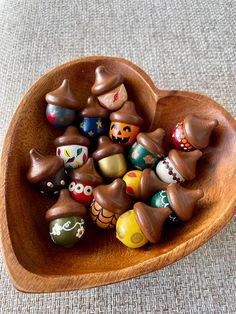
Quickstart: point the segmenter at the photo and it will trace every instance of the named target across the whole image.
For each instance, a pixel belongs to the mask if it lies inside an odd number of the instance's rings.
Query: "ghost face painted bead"
[[[117,222],[116,227],[116,236],[118,240],[119,240],[125,245],[130,248],[138,248],[146,244],[148,241],[141,230],[137,222],[135,217],[134,210],[129,210],[120,216]]]
[[[173,164],[169,158],[167,157],[160,161],[159,162],[156,167],[156,172],[158,176],[163,182],[170,183],[180,183],[185,181],[185,180],[179,173],[173,165]]]
[[[56,151],[56,155],[63,159],[64,161],[65,168],[69,169],[73,168],[74,169],[80,167],[87,161],[88,157],[88,149],[86,146],[76,145],[67,145],[65,146],[57,147]]]
[[[84,220],[80,217],[65,217],[61,218],[58,218],[50,222],[49,230],[52,241],[56,244],[59,245],[66,247],[70,247],[76,244],[80,239],[83,235],[85,231],[85,224]]]
[[[55,194],[53,195],[58,194],[61,189],[65,189],[68,185],[68,183],[67,172],[62,167],[53,177],[49,177],[48,179],[37,183],[37,185],[39,189],[42,194],[46,194],[50,195]]]
[[[99,101],[102,105],[110,110],[118,110],[128,98],[127,92],[125,88],[124,84],[122,84],[120,85],[114,89],[102,95],[98,96],[98,99]]]
[[[157,157],[144,148],[142,145],[137,142],[135,142],[131,148],[129,154],[129,158],[133,166],[138,169],[143,170],[146,168],[150,168],[154,167],[157,162],[158,162],[160,158]]]
[[[109,136],[114,143],[125,145],[127,146],[131,145],[135,142],[136,138],[137,135],[141,127],[130,124],[120,122],[116,122],[112,121],[110,127]]]
[[[75,200],[79,202],[85,206],[89,206],[91,203],[93,199],[93,187],[90,185],[77,181],[72,181],[69,185],[69,189],[71,197]]]
[[[76,115],[76,111],[72,109],[69,109],[58,106],[52,104],[48,104],[46,110],[46,116],[49,123],[57,127],[64,127],[69,125],[72,124],[75,119]]]

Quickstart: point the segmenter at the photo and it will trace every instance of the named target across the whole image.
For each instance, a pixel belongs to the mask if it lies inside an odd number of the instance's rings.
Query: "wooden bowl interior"
[[[235,193],[231,185],[235,180],[229,170],[234,168],[236,151],[235,130],[228,122],[227,117],[222,114],[221,110],[213,105],[206,106],[204,97],[197,99],[187,98],[178,94],[160,99],[158,105],[156,92],[136,70],[127,64],[112,60],[99,59],[90,62],[82,61],[60,67],[55,71],[51,72],[35,83],[24,99],[18,113],[18,117],[10,141],[9,153],[7,157],[6,184],[6,197],[7,219],[10,237],[14,252],[20,264],[29,271],[44,276],[61,276],[114,271],[140,264],[169,252],[200,233],[214,221],[226,214]],[[45,94],[59,86],[63,78],[69,78],[76,93],[81,102],[85,102],[90,92],[94,79],[94,70],[99,64],[103,64],[114,71],[121,72],[125,77],[125,82],[130,100],[136,102],[137,110],[146,120],[145,129],[163,127],[168,133],[178,121],[181,121],[188,113],[193,112],[201,116],[206,116],[219,119],[220,126],[214,131],[209,147],[203,151],[203,156],[197,167],[197,179],[185,186],[201,187],[204,191],[205,195],[196,208],[194,217],[190,222],[173,227],[166,226],[161,242],[156,245],[148,245],[140,249],[134,250],[127,248],[115,238],[115,231],[105,231],[97,229],[88,222],[87,231],[84,237],[74,248],[66,249],[54,245],[49,236],[47,223],[44,218],[45,212],[56,200],[44,197],[27,182],[26,175],[29,164],[29,150],[33,147],[46,154],[55,152],[53,141],[55,137],[63,133],[63,129],[54,128],[47,123],[45,116],[46,103],[44,99]]]

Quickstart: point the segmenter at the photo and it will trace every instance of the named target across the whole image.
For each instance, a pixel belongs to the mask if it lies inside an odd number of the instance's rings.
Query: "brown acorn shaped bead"
[[[143,201],[148,201],[157,191],[164,190],[167,188],[168,184],[164,182],[161,181],[157,176],[154,171],[148,168],[142,171],[138,170],[134,170],[127,172],[123,178],[126,184],[126,193],[131,196]]]
[[[126,183],[121,179],[119,178],[115,180],[110,184],[106,185],[101,185],[95,188],[93,192],[94,196],[94,199],[90,207],[90,214],[93,222],[99,227],[103,229],[110,229],[115,227],[118,217],[124,212],[128,210],[132,207],[132,203],[129,197],[126,193]]]
[[[46,94],[45,98],[48,104],[46,110],[46,116],[48,121],[53,125],[59,127],[64,127],[72,124],[76,117],[76,111],[82,107],[76,98],[70,87],[69,79],[64,79],[60,87]]]
[[[113,142],[124,145],[128,146],[133,144],[135,142],[137,134],[139,133],[140,129],[144,122],[142,118],[140,117],[136,111],[134,103],[130,101],[126,101],[122,107],[118,111],[111,113],[110,118],[111,121],[109,135]]]
[[[124,156],[124,149],[121,145],[111,142],[109,138],[106,136],[101,136],[98,140],[98,146],[96,150],[93,154],[93,158],[98,161],[98,165],[101,172],[104,177],[113,178],[121,177],[127,170],[127,165],[126,160]]]
[[[87,161],[88,157],[88,147],[90,144],[89,140],[85,137],[80,134],[78,130],[75,126],[68,126],[62,136],[59,137],[54,140],[54,144],[56,147],[56,155],[61,158],[63,159],[65,168],[71,169],[72,168],[76,168],[81,166]]]
[[[64,168],[64,163],[62,159],[57,156],[51,155],[45,156],[40,153],[35,149],[31,149],[29,153],[30,155],[31,163],[29,169],[27,173],[27,179],[32,183],[36,185],[42,194],[56,194],[62,189],[66,188],[67,184],[67,174]]]
[[[158,128],[151,132],[146,133],[142,132],[137,135],[136,142],[132,146],[129,153],[129,158],[134,167],[141,170],[154,167],[159,160],[165,155],[164,144],[164,138],[166,133],[162,128]]]
[[[116,229],[116,236],[122,243],[131,248],[138,248],[146,244],[147,242],[156,243],[160,240],[161,236],[162,228],[165,221],[172,211],[168,208],[157,208],[151,207],[141,202],[139,202],[134,205],[133,210],[130,210],[120,216],[117,222]]]
[[[109,115],[109,111],[105,108],[100,105],[98,100],[95,96],[90,96],[87,101],[87,103],[86,107],[79,112],[80,122],[79,127],[80,125],[80,130],[81,134],[91,139],[95,139],[99,136],[101,136],[105,133],[106,129],[106,119]]]
[[[55,244],[64,246],[65,247],[70,247],[77,243],[83,235],[85,231],[85,223],[83,218],[86,214],[86,208],[81,204],[77,202],[70,198],[69,191],[64,189],[60,191],[60,195],[58,201],[47,211],[45,216],[46,220],[50,222],[50,235],[52,240]]]
[[[103,106],[111,111],[119,109],[128,98],[127,92],[123,83],[125,78],[120,74],[116,74],[110,71],[103,66],[98,66],[95,71],[95,82],[91,89],[92,94],[95,95]]]
[[[218,120],[214,119],[213,120],[209,119],[201,118],[193,114],[189,114],[191,115],[186,116],[182,122],[177,123],[176,127],[173,129],[171,138],[173,143],[176,148],[182,150],[187,151],[191,151],[197,149],[202,149],[208,146],[210,138],[212,131],[216,128],[218,124]]]
[[[90,205],[93,199],[93,188],[101,184],[102,184],[103,180],[102,178],[97,172],[95,168],[94,163],[92,158],[89,158],[85,164],[81,167],[73,170],[70,174],[71,181],[69,185],[69,188],[70,194],[72,198],[86,206]]]
[[[196,202],[203,197],[204,193],[201,189],[187,189],[177,184],[168,184],[166,191],[164,190],[160,191],[153,196],[151,200],[151,206],[156,207],[162,208],[166,207],[170,208],[172,212],[169,216],[169,219],[171,222],[186,221],[190,220],[192,217],[194,207]]]
[[[191,180],[195,178],[196,174],[196,164],[198,160],[202,155],[202,153],[200,150],[196,150],[189,152],[184,152],[177,150],[173,149],[169,152],[168,157],[166,157],[157,164],[156,168],[156,172],[158,176],[163,182],[170,183],[180,183],[186,180]]]

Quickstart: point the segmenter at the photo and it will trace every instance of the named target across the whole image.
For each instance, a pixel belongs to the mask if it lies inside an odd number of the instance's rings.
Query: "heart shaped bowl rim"
[[[34,92],[37,85],[43,84],[49,77],[56,76],[66,68],[75,66],[82,62],[87,62],[92,64],[104,60],[122,64],[132,70],[139,80],[145,82],[145,86],[149,91],[150,98],[156,104],[151,123],[151,128],[162,123],[161,113],[167,115],[166,106],[167,103],[177,102],[176,108],[176,115],[178,115],[178,108],[181,108],[181,102],[205,103],[222,115],[222,119],[229,124],[231,143],[236,142],[236,123],[232,116],[224,109],[214,101],[207,97],[196,93],[181,91],[166,91],[157,89],[154,84],[145,72],[131,62],[124,59],[112,57],[98,56],[96,57],[86,57],[76,59],[61,65],[53,69],[36,81],[22,99],[12,119],[5,140],[1,160],[1,171],[2,177],[0,194],[1,192],[0,232],[1,248],[4,260],[10,277],[15,287],[19,290],[26,292],[52,292],[78,289],[99,286],[117,282],[144,274],[164,267],[182,258],[196,249],[203,244],[225,226],[235,213],[236,195],[229,200],[223,214],[218,217],[210,224],[201,229],[198,233],[168,250],[162,249],[161,254],[157,256],[154,255],[146,260],[124,268],[98,272],[75,274],[41,274],[30,270],[22,264],[15,252],[11,239],[10,228],[10,223],[8,219],[9,203],[9,183],[11,179],[9,176],[9,171],[12,155],[12,140],[17,133],[17,122],[22,113],[26,114],[24,105]],[[236,177],[235,169],[233,169],[232,179]]]

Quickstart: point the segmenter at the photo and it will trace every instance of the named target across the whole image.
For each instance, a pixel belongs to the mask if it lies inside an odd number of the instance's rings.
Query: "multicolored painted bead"
[[[137,142],[135,142],[131,148],[129,154],[129,158],[133,166],[138,169],[142,170],[146,168],[150,168],[154,167],[156,163],[161,159],[155,156],[145,149],[142,145]]]
[[[89,140],[85,137],[79,134],[78,129],[74,126],[69,126],[63,134],[59,137],[54,140],[54,144],[57,148],[56,149],[56,155],[63,159],[65,168],[70,169],[74,169],[80,167],[87,161],[88,155],[88,147],[90,144]]]
[[[185,180],[179,173],[175,168],[174,166],[168,157],[166,157],[158,163],[156,167],[156,172],[158,176],[163,182],[170,183],[180,183],[185,181]]]
[[[77,243],[83,235],[85,231],[85,222],[83,218],[86,214],[86,208],[82,204],[78,203],[71,199],[68,190],[61,190],[58,201],[49,209],[47,211],[45,215],[46,220],[49,221],[49,232],[52,240],[55,244],[60,245],[66,247],[70,247]]]
[[[94,195],[94,199],[89,209],[91,218],[97,227],[104,229],[110,229],[115,227],[118,217],[124,212],[131,208],[131,201],[125,191],[125,186],[126,188],[125,182],[119,178],[115,180],[110,184],[106,185],[101,185],[95,188],[93,193]]]
[[[48,104],[46,108],[46,116],[48,121],[53,125],[59,127],[64,127],[72,124],[76,117],[76,112],[81,106],[77,100],[71,89],[69,84],[69,80],[65,79],[59,88],[46,94],[46,100]]]
[[[87,162],[81,167],[72,171],[70,174],[71,181],[69,185],[69,189],[71,197],[85,206],[89,206],[91,203],[93,199],[93,188],[100,184],[102,184],[103,180],[102,178],[97,172],[95,168],[94,163],[92,158],[89,158]]]
[[[171,138],[173,143],[176,148],[185,151],[191,151],[197,149],[202,149],[208,146],[211,134],[214,129],[218,124],[218,120],[214,119],[214,120],[209,119],[201,118],[193,114],[189,114],[191,115],[186,116],[184,120],[178,123],[172,131]]]
[[[116,74],[111,72],[103,66],[98,66],[95,71],[95,82],[91,89],[92,94],[98,97],[99,102],[106,108],[112,111],[117,110],[121,107],[128,97],[124,84],[123,85],[124,77],[120,74]]]
[[[84,220],[80,217],[65,217],[63,218],[59,218],[51,221],[50,224],[49,230],[51,238],[55,244],[60,245],[66,247],[70,247],[77,243],[79,240],[83,235],[85,231],[85,224]]]
[[[126,193],[131,196],[134,197],[138,198],[139,196],[139,186],[140,180],[142,173],[142,171],[138,170],[134,170],[127,172],[123,177],[124,182],[125,180],[126,186]]]
[[[107,124],[106,121],[107,116],[108,118],[109,111],[100,105],[96,97],[92,96],[90,96],[87,101],[87,104],[84,109],[83,109],[79,112],[80,122],[79,127],[81,134],[91,139],[95,139],[99,136],[105,134]]]
[[[141,125],[143,124],[143,120],[138,114],[135,109],[135,105],[134,103],[130,101],[126,101],[122,107],[118,111],[111,113],[110,118],[111,122],[110,127],[109,136],[113,142],[123,145],[127,146],[131,145],[135,142],[137,134],[139,133]]]

